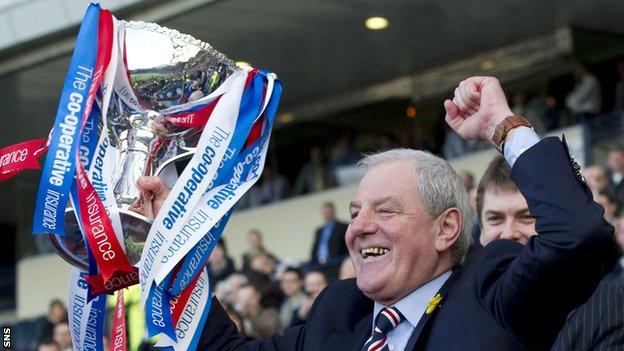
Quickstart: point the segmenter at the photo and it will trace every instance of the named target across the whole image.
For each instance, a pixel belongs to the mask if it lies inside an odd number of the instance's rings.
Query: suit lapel
[[[373,313],[370,313],[357,324],[354,329],[354,342],[355,340],[354,346],[356,346],[355,350],[361,350],[366,341],[370,337],[372,330]]]
[[[370,336],[372,329],[372,312],[359,321],[355,326],[352,332],[333,333],[328,337],[326,342],[322,345],[324,350],[352,350],[357,351],[361,350],[365,342]]]
[[[460,275],[462,270],[460,266],[455,266],[451,275],[437,293],[442,296],[441,302],[430,314],[424,313],[414,330],[406,346],[405,350],[413,350],[417,344],[421,336],[428,336],[428,330],[431,326],[431,324],[435,317],[444,306],[448,292]]]

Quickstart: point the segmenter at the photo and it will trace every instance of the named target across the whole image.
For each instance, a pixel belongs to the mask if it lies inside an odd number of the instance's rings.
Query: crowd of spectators
[[[49,304],[47,315],[28,320],[23,320],[13,326],[13,334],[14,350],[20,350],[55,351],[72,351],[72,342],[68,320],[67,310],[63,302],[58,299],[53,299]]]
[[[239,209],[254,207],[262,204],[273,203],[289,197],[320,191],[344,184],[348,179],[341,179],[340,170],[356,164],[363,152],[374,151],[383,151],[397,146],[423,148],[435,153],[439,152],[448,160],[465,154],[491,147],[489,143],[463,140],[450,130],[439,140],[435,141],[441,145],[430,145],[428,132],[418,129],[411,138],[399,137],[387,133],[379,134],[356,149],[353,142],[360,136],[353,131],[345,133],[337,140],[330,140],[324,145],[312,145],[302,157],[307,160],[291,180],[279,172],[276,160],[268,163],[259,181],[238,204]],[[624,108],[624,59],[615,62],[610,68],[611,76],[616,75],[615,83],[611,84],[614,78],[604,79],[591,71],[595,69],[580,61],[576,61],[572,73],[548,79],[543,79],[531,86],[516,90],[511,89],[509,99],[514,113],[523,116],[529,120],[538,134],[543,135],[558,128],[569,126],[574,124],[594,121],[597,116]]]
[[[224,269],[233,259],[227,256],[223,239],[217,245],[220,249],[211,255],[208,267],[215,294],[225,307],[226,311],[236,324],[240,331],[253,338],[264,338],[289,327],[304,323],[315,299],[322,290],[334,280],[354,277],[355,273],[344,244],[346,224],[336,220],[333,203],[325,203],[322,208],[324,222],[317,231],[309,262],[295,265],[281,262],[279,258],[265,248],[262,235],[257,229],[250,230],[247,237],[249,248],[242,256],[240,270],[228,269],[228,275],[223,275]],[[214,271],[213,261],[221,262]]]
[[[597,116],[624,109],[624,59],[620,59],[607,69],[607,73],[600,77],[593,72],[594,68],[581,61],[576,61],[571,75],[558,76],[548,80],[544,79],[531,87],[518,90],[510,89],[509,101],[514,114],[523,116],[529,120],[539,136],[553,130],[579,123],[594,122]],[[450,130],[446,136],[443,147],[443,156],[448,159],[488,147],[488,143],[468,141],[464,141]],[[616,83],[611,85],[612,77],[616,76]]]

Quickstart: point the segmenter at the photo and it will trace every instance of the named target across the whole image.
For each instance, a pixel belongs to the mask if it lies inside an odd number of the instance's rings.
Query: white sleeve
[[[517,128],[509,141],[505,142],[504,147],[504,156],[509,165],[512,167],[515,162],[520,155],[525,151],[540,141],[540,139],[533,129],[525,126],[521,126]]]

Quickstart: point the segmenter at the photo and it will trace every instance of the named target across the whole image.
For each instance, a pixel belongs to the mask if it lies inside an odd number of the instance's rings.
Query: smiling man
[[[488,166],[479,183],[477,193],[477,212],[481,229],[480,244],[484,246],[497,239],[510,239],[525,245],[530,237],[537,234],[535,230],[535,219],[531,214],[526,200],[511,178],[511,169],[503,157],[497,156]]]
[[[531,214],[526,200],[511,178],[511,169],[503,157],[498,156],[492,160],[483,175],[479,183],[477,195],[477,207],[481,229],[480,244],[485,246],[498,239],[507,239],[526,245],[536,233],[536,220]],[[614,350],[624,348],[624,282],[611,274],[604,277],[588,301],[570,313],[551,350]]]
[[[350,206],[351,220],[346,235],[346,243],[358,278],[338,281],[324,289],[316,299],[305,325],[294,327],[269,339],[253,341],[241,336],[218,302],[214,301],[198,348],[204,350],[459,350],[509,350],[550,349],[569,312],[588,298],[602,277],[618,258],[612,247],[613,228],[602,218],[602,208],[593,201],[590,191],[568,154],[566,144],[555,138],[539,139],[525,120],[513,115],[498,81],[490,77],[474,77],[460,83],[452,100],[445,101],[446,121],[463,139],[488,140],[504,153],[505,159],[513,168],[512,177],[526,199],[530,213],[535,217],[537,234],[526,246],[512,240],[497,240],[486,246],[464,271],[459,266],[465,256],[470,230],[470,212],[466,194],[459,177],[445,161],[428,153],[414,150],[393,150],[368,157],[362,162],[367,171]]]

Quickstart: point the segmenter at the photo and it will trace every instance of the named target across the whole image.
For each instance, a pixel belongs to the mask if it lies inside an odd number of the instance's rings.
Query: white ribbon
[[[202,133],[197,145],[197,150],[166,199],[154,221],[147,238],[138,266],[141,291],[141,306],[144,307],[154,275],[153,265],[161,258],[161,248],[167,246],[171,237],[182,228],[189,215],[211,183],[226,152],[234,132],[248,71],[240,70],[231,75],[216,91],[209,95],[209,99],[222,95],[214,109]],[[203,168],[205,172],[199,172]]]

